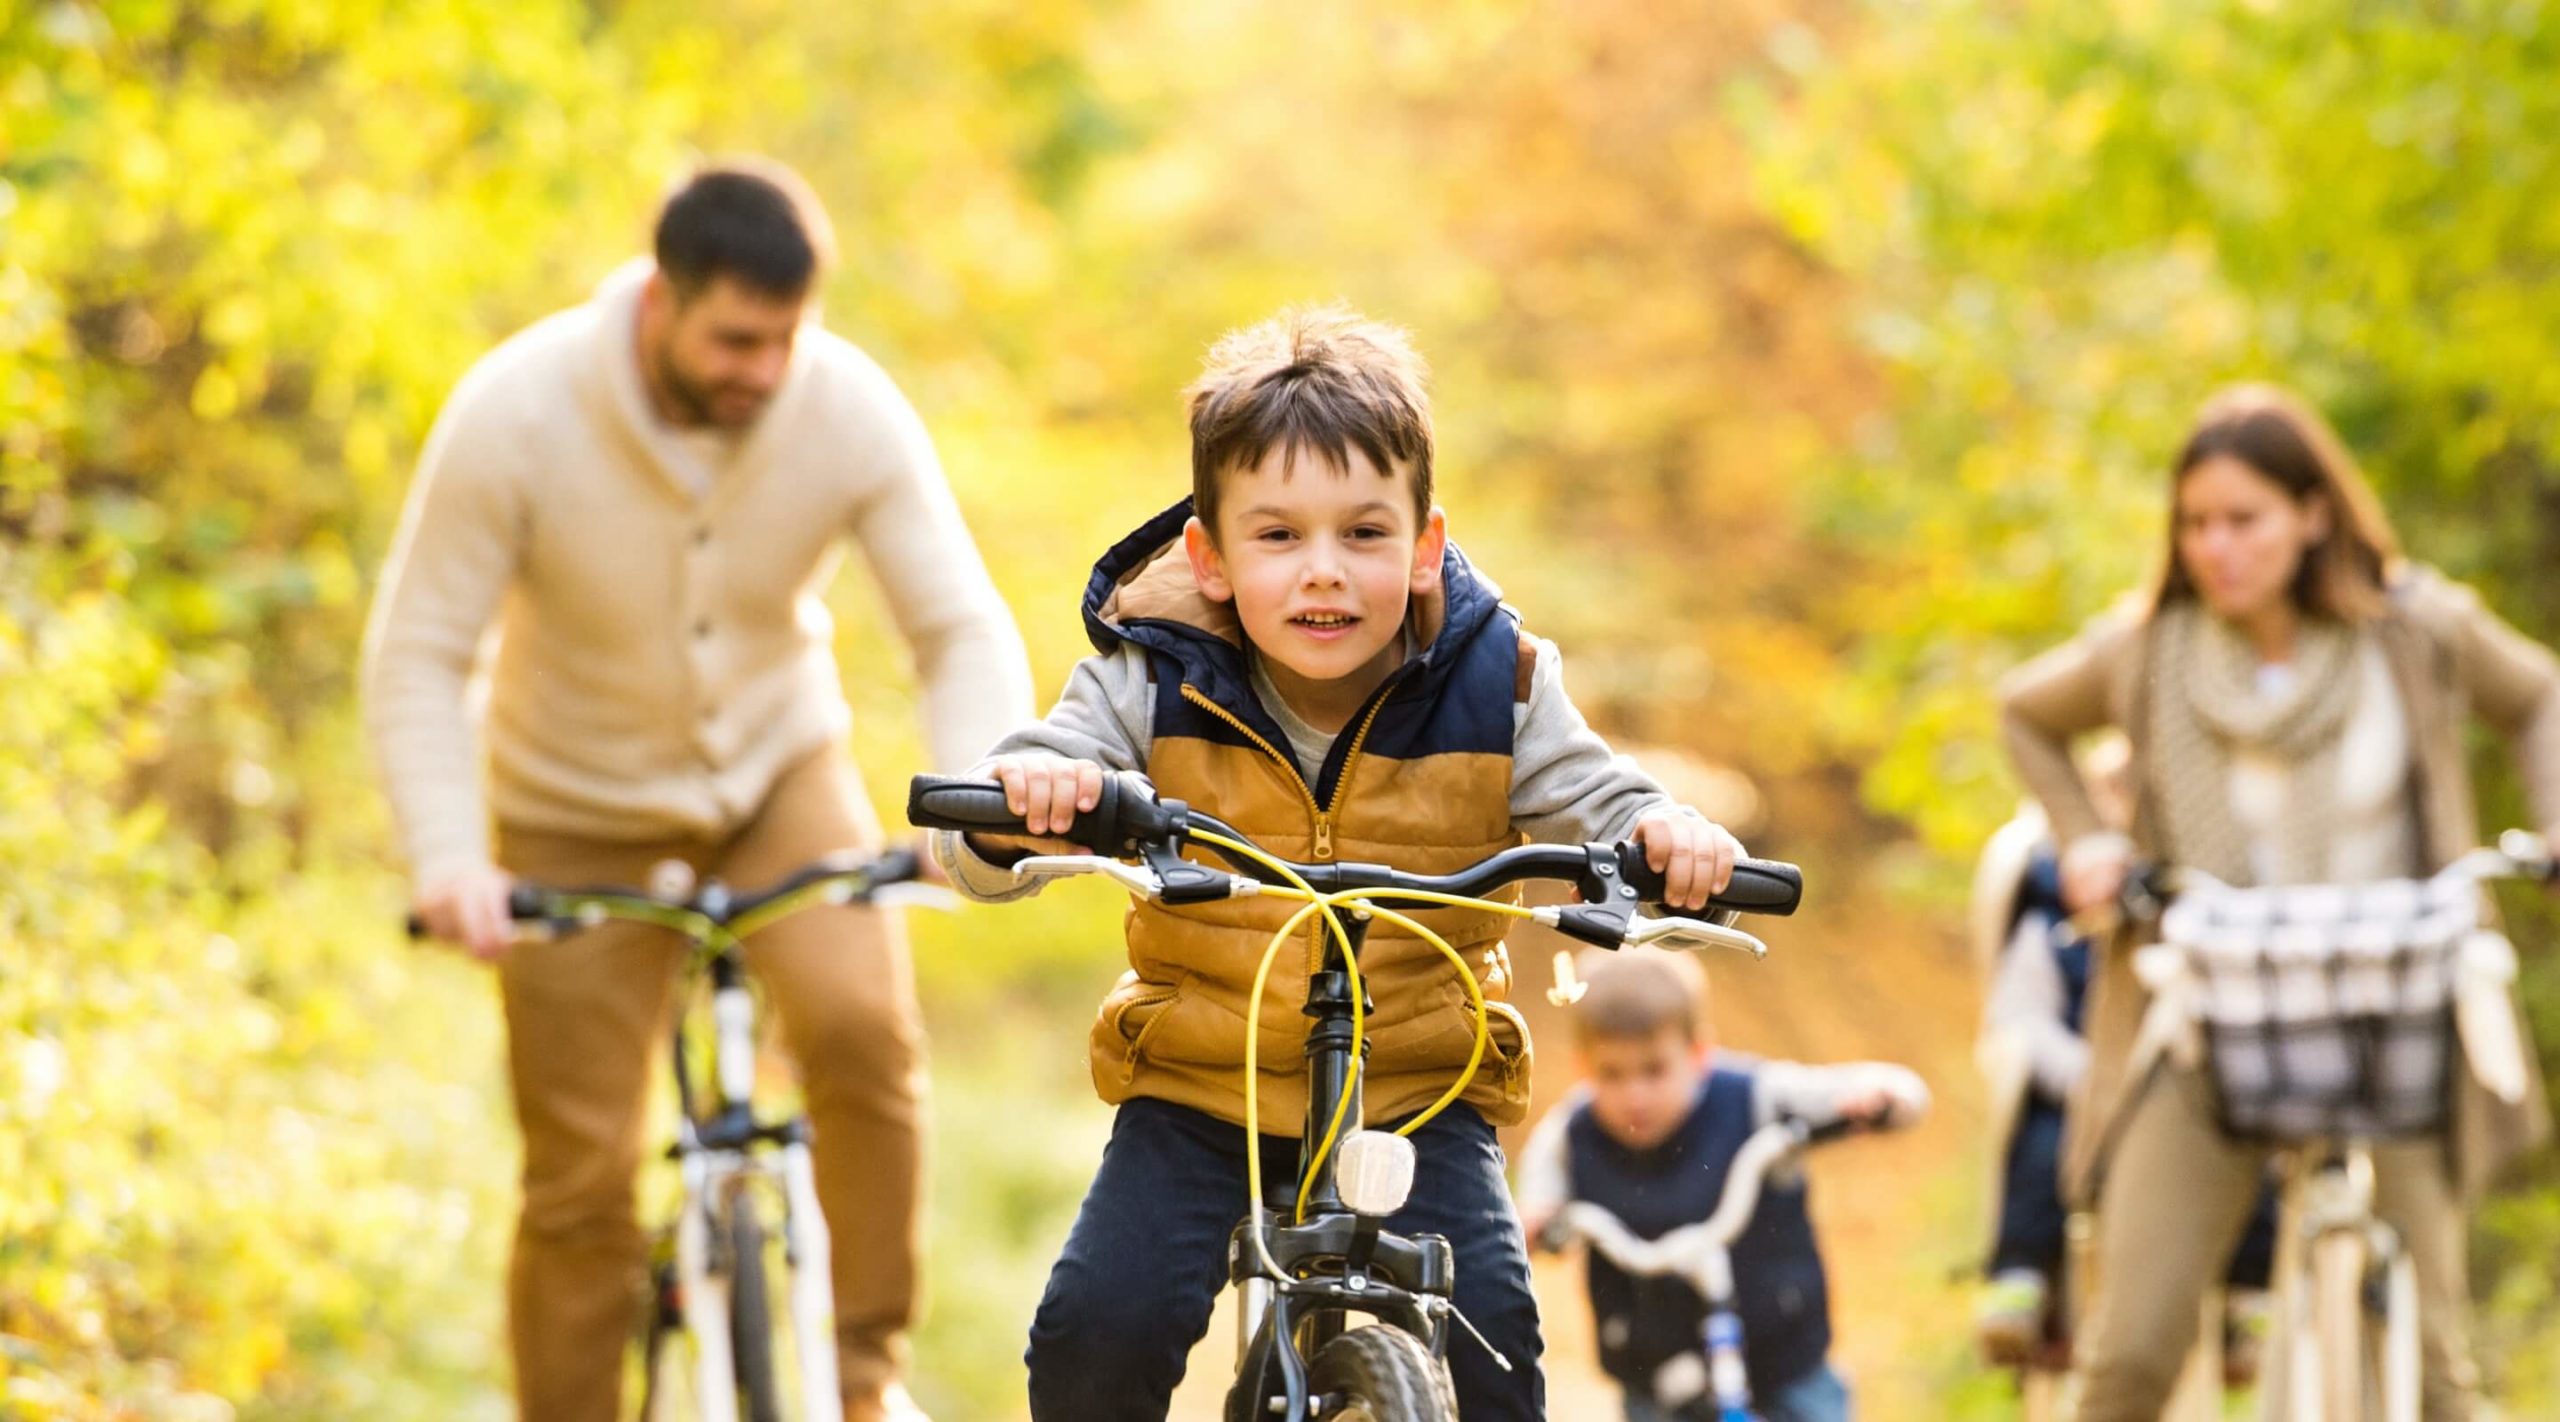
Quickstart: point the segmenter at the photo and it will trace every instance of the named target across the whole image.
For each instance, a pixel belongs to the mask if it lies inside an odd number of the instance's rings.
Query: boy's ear
[[[1445,513],[1439,506],[1430,509],[1416,544],[1410,582],[1410,592],[1417,597],[1430,595],[1440,590],[1443,559],[1447,539]]]
[[[1195,516],[1187,520],[1183,535],[1185,551],[1198,588],[1202,595],[1216,602],[1232,601],[1233,588],[1224,569],[1223,560],[1207,528],[1199,518]]]

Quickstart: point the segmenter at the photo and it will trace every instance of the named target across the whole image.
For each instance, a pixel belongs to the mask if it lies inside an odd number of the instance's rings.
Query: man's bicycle
[[[1462,957],[1410,913],[1458,905],[1535,920],[1599,947],[1649,943],[1727,947],[1764,955],[1765,944],[1726,922],[1734,912],[1792,913],[1802,892],[1795,866],[1744,859],[1711,907],[1715,920],[1637,915],[1664,888],[1636,845],[1524,846],[1502,851],[1457,874],[1412,875],[1382,865],[1289,863],[1261,850],[1235,829],[1176,800],[1159,799],[1135,779],[1112,776],[1065,836],[1095,853],[1025,857],[1012,870],[1022,880],[1101,874],[1149,902],[1178,906],[1260,895],[1304,905],[1275,934],[1248,997],[1245,1120],[1248,1141],[1259,1137],[1256,1051],[1259,1005],[1272,962],[1313,917],[1324,923],[1325,958],[1307,987],[1309,1097],[1294,1210],[1267,1208],[1258,1151],[1246,1149],[1250,1209],[1229,1240],[1229,1277],[1238,1294],[1240,1344],[1227,1421],[1454,1422],[1457,1413],[1446,1362],[1453,1325],[1473,1330],[1453,1306],[1454,1250],[1440,1235],[1400,1236],[1381,1227],[1409,1198],[1416,1164],[1410,1134],[1462,1094],[1489,1039],[1484,995]],[[1452,962],[1475,1010],[1475,1050],[1459,1080],[1429,1109],[1390,1132],[1362,1128],[1361,1076],[1370,1006],[1358,966],[1366,929],[1384,920],[1435,944]],[[1018,835],[1025,831],[997,782],[916,777],[907,816],[919,828]],[[1582,902],[1533,910],[1486,896],[1531,879],[1572,884]],[[1182,856],[1186,848],[1225,861],[1235,872]],[[1353,1313],[1378,1321],[1354,1326]]]
[[[1652,1379],[1652,1398],[1665,1412],[1714,1418],[1715,1422],[1757,1422],[1744,1365],[1744,1334],[1729,1251],[1751,1223],[1769,1175],[1794,1163],[1811,1146],[1864,1130],[1896,1128],[1907,1123],[1899,1118],[1877,1123],[1843,1120],[1818,1124],[1783,1115],[1756,1130],[1735,1153],[1715,1210],[1704,1220],[1680,1226],[1651,1239],[1640,1237],[1606,1207],[1580,1199],[1563,1205],[1536,1243],[1555,1250],[1578,1238],[1629,1275],[1677,1278],[1695,1290],[1706,1305],[1706,1317],[1694,1346],[1663,1362]]]
[[[691,944],[688,1001],[707,998],[707,1010],[679,1011],[673,1025],[670,1056],[679,1107],[674,1141],[665,1154],[677,1167],[681,1196],[670,1218],[652,1233],[650,1302],[641,1337],[645,1422],[782,1422],[840,1422],[828,1227],[816,1196],[806,1117],[760,1117],[752,1100],[756,1071],[756,1007],[743,960],[743,941],[759,929],[815,905],[944,903],[947,893],[920,883],[917,855],[901,849],[872,858],[832,857],[807,865],[761,893],[736,894],[716,879],[692,885],[690,872],[671,860],[656,890],[621,887],[558,889],[520,883],[510,895],[510,916],[553,937],[611,920],[653,924],[678,934]],[[796,1390],[786,1381],[776,1351],[772,1210],[779,1204],[780,1280]],[[695,1082],[701,1058],[694,1035],[708,1020],[709,1092]],[[413,915],[408,932],[420,937],[424,926]]]
[[[2375,1142],[2440,1134],[2461,1072],[2469,1070],[2500,1095],[2521,1099],[2528,1072],[2508,993],[2517,967],[2512,945],[2483,922],[2482,883],[2501,878],[2560,879],[2550,848],[2538,835],[2510,830],[2495,849],[2477,849],[2429,878],[2344,886],[2233,887],[2196,872],[2156,867],[2127,882],[2127,912],[2159,919],[2160,942],[2137,953],[2135,968],[2153,998],[2136,1051],[2137,1062],[2163,1057],[2207,1071],[2225,1132],[2293,1155],[2276,1284],[2281,1305],[2265,1367],[2288,1422],[2414,1422],[2420,1413],[2421,1372],[2416,1267],[2401,1238],[2376,1212]]]

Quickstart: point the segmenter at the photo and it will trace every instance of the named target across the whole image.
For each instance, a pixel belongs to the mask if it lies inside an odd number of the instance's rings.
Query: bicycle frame
[[[2291,1210],[2291,1249],[2283,1295],[2288,1299],[2277,1363],[2286,1370],[2285,1415],[2294,1422],[2317,1422],[2337,1413],[2330,1400],[2344,1393],[2363,1399],[2362,1343],[2374,1299],[2363,1287],[2378,1270],[2383,1278],[2379,1400],[2384,1418],[2416,1418],[2420,1412],[2421,1370],[2415,1266],[2397,1232],[2374,1214],[2376,1184],[2371,1144],[2360,1139],[2298,1147],[2299,1158],[2308,1164]],[[2322,1299],[2316,1286],[2323,1259],[2354,1268],[2357,1287],[2350,1299]]]
[[[1791,865],[1744,859],[1715,903],[1720,921],[1635,917],[1640,902],[1662,896],[1661,879],[1631,846],[1515,846],[1454,875],[1426,876],[1358,863],[1293,864],[1265,855],[1235,829],[1176,800],[1157,800],[1143,782],[1104,777],[1094,808],[1080,815],[1065,836],[1095,853],[1025,856],[1011,865],[1017,882],[1096,873],[1150,902],[1183,906],[1267,893],[1308,901],[1308,909],[1276,933],[1264,969],[1298,922],[1315,913],[1325,949],[1307,990],[1309,1098],[1301,1139],[1299,1218],[1285,1223],[1261,1203],[1253,1089],[1255,1032],[1248,1022],[1246,1112],[1248,1181],[1256,1207],[1229,1237],[1229,1276],[1239,1295],[1240,1361],[1225,1409],[1229,1422],[1307,1418],[1313,1411],[1309,1359],[1345,1332],[1344,1314],[1362,1312],[1413,1335],[1435,1360],[1446,1359],[1452,1318],[1511,1368],[1453,1306],[1454,1250],[1443,1236],[1402,1237],[1381,1228],[1410,1190],[1411,1151],[1402,1140],[1370,1157],[1403,1151],[1400,1185],[1364,1184],[1356,1207],[1341,1190],[1337,1162],[1363,1140],[1361,1022],[1370,1010],[1356,967],[1370,920],[1382,916],[1413,930],[1448,954],[1477,1005],[1477,1051],[1487,1039],[1483,1000],[1457,951],[1402,913],[1467,901],[1544,923],[1583,941],[1610,947],[1649,941],[1690,942],[1766,954],[1760,940],[1729,926],[1733,912],[1791,913],[1801,894],[1801,874]],[[907,819],[922,829],[1021,835],[1025,828],[996,782],[920,776],[912,781]],[[1531,878],[1573,883],[1582,903],[1530,910],[1484,896]],[[1210,851],[1243,872],[1230,873],[1180,855],[1187,845]],[[1404,1131],[1457,1098],[1463,1079]],[[1258,975],[1248,999],[1258,1012],[1262,980]],[[1353,1132],[1337,1145],[1333,1134],[1346,1122]],[[1254,876],[1267,873],[1285,882],[1269,886]]]
[[[1437,1359],[1446,1357],[1455,1253],[1441,1235],[1405,1237],[1382,1230],[1379,1220],[1346,1207],[1338,1189],[1335,1151],[1312,1159],[1338,1109],[1352,1122],[1361,1119],[1361,1062],[1353,1055],[1351,982],[1342,945],[1329,936],[1322,970],[1311,976],[1305,1013],[1313,1019],[1306,1045],[1310,1084],[1298,1179],[1314,1172],[1304,1219],[1279,1224],[1275,1210],[1240,1223],[1229,1241],[1229,1276],[1238,1293],[1239,1345],[1236,1378],[1224,1409],[1228,1422],[1250,1422],[1275,1416],[1299,1422],[1312,1414],[1305,1359],[1342,1332],[1345,1311],[1364,1311],[1415,1334]],[[1368,917],[1354,909],[1343,924],[1354,957],[1364,942]],[[1264,1249],[1283,1276],[1276,1280],[1262,1268]]]
[[[2376,1217],[2372,1142],[2354,1135],[2298,1140],[2283,1148],[2298,1162],[2284,1212],[2285,1253],[2278,1259],[2286,1302],[2271,1361],[2284,1389],[2283,1416],[2301,1422],[2364,1415],[2367,1346],[2373,1339],[2373,1296],[2367,1286],[2381,1274],[2378,1398],[2384,1419],[2416,1419],[2420,1408],[2421,1370],[2415,1265],[2396,1231]],[[2529,832],[2509,830],[2494,849],[2475,849],[2438,872],[2434,879],[2477,882],[2516,877],[2553,881],[2555,869],[2550,847]],[[2139,919],[2161,918],[2166,896],[2212,880],[2155,867],[2129,881],[2119,906]],[[2185,990],[2187,969],[2173,944],[2142,949],[2135,966],[2155,995],[2154,1013],[2165,1011],[2161,995]],[[2159,1054],[2193,1066],[2203,1051],[2195,1037],[2159,1032]],[[2522,1051],[2509,1032],[2500,1037],[2486,1071],[2522,1082],[2523,1065],[2496,1059]],[[2466,1005],[2458,988],[2445,1007],[2449,1035]],[[2467,1045],[2457,1034],[2453,1071],[2463,1071]],[[2163,1019],[2164,1027],[2191,1034],[2191,1024]],[[2504,976],[2512,976],[2512,950],[2498,944],[2507,959]]]
[[[833,1243],[816,1195],[807,1121],[802,1115],[771,1123],[757,1120],[751,1102],[756,1065],[754,1002],[736,949],[695,939],[710,989],[715,1099],[708,1111],[697,1109],[688,1063],[685,1017],[681,1012],[671,1034],[671,1060],[678,1091],[677,1139],[666,1155],[678,1164],[681,1194],[674,1225],[674,1278],[686,1332],[694,1339],[696,1395],[702,1422],[735,1422],[737,1390],[730,1331],[735,1261],[719,1257],[728,1244],[716,1230],[731,1201],[761,1178],[780,1186],[786,1257],[791,1262],[788,1304],[804,1415],[815,1421],[840,1417],[831,1286],[827,1269]]]
[[[755,1006],[741,955],[742,940],[766,924],[811,905],[940,900],[944,892],[913,884],[919,867],[913,854],[897,850],[866,861],[832,858],[809,865],[768,890],[741,898],[713,880],[691,898],[612,887],[558,891],[520,884],[509,898],[510,917],[558,933],[613,920],[645,923],[677,933],[689,943],[688,982],[708,981],[712,1038],[712,1098],[699,1101],[690,1072],[686,1013],[678,1013],[669,1044],[678,1097],[677,1137],[665,1156],[677,1164],[681,1198],[673,1219],[661,1234],[660,1287],[680,1300],[675,1316],[695,1345],[692,1372],[700,1422],[737,1422],[739,1381],[732,1344],[736,1240],[722,1230],[745,1193],[765,1181],[780,1192],[792,1331],[803,1417],[812,1422],[840,1422],[831,1279],[831,1238],[817,1197],[807,1119],[758,1120],[752,1102],[756,1060]],[[665,1319],[663,1292],[649,1323],[643,1416],[658,1416]],[[421,937],[425,926],[413,915],[408,932]]]

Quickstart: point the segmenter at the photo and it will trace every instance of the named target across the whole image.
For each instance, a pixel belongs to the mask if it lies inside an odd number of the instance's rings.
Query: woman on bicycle
[[[2169,556],[2157,585],[2011,676],[2002,693],[2007,748],[2062,844],[2065,898],[2083,903],[2112,899],[2136,858],[2185,866],[2233,884],[2359,882],[2434,873],[2473,846],[2478,829],[2461,736],[2474,711],[2513,745],[2542,825],[2560,825],[2560,663],[2483,608],[2472,592],[2402,560],[2376,501],[2320,416],[2283,391],[2251,385],[2224,392],[2207,405],[2172,469]],[[2134,945],[2122,933],[2100,953],[2089,1000],[2089,1058],[2066,1149],[2065,1186],[2081,1204],[2102,1197],[2093,1310],[2080,1347],[2085,1421],[2157,1418],[2196,1334],[2197,1303],[2245,1226],[2267,1151],[2223,1137],[2201,1073],[2164,1062],[2136,1075],[2132,1050],[2147,1002],[2130,964]],[[2500,1101],[2465,1073],[2444,1137],[2377,1143],[2378,1212],[2408,1244],[2419,1275],[2426,1417],[2465,1417],[2475,1381],[2465,1334],[2464,1200],[2500,1165],[2538,1141],[2546,1119],[2538,1080],[2516,1101]],[[2107,832],[2069,754],[2073,738],[2112,725],[2128,736],[2134,805],[2129,834]]]

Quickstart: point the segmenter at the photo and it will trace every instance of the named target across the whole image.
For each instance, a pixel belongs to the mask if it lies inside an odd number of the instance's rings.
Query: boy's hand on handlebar
[[[1636,824],[1632,837],[1643,847],[1649,867],[1665,876],[1664,902],[1673,907],[1692,910],[1704,907],[1712,895],[1723,891],[1729,885],[1734,865],[1745,853],[1738,839],[1719,825],[1685,809],[1651,812]]]
[[[509,896],[515,880],[503,869],[484,865],[459,871],[421,889],[412,905],[428,936],[456,945],[481,962],[493,964],[503,959],[514,941],[514,924],[509,911]]]
[[[994,757],[978,766],[971,774],[998,781],[1004,788],[1008,811],[1023,818],[1027,835],[971,833],[966,838],[970,846],[985,858],[989,849],[1001,853],[1074,854],[1087,852],[1083,847],[1061,838],[1079,813],[1093,810],[1099,802],[1104,768],[1092,762],[1035,752]]]

